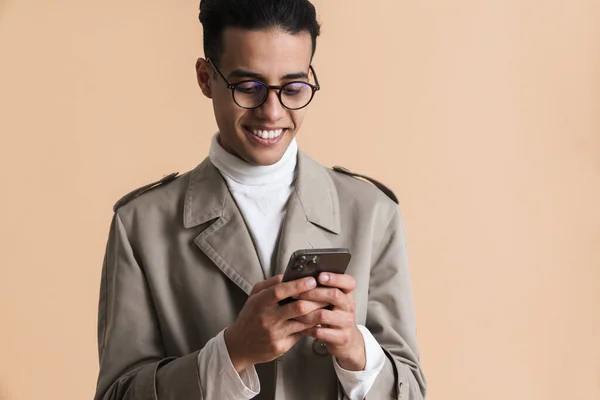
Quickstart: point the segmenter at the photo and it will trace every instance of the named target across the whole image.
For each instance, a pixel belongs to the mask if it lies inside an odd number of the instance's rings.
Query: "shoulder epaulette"
[[[353,177],[363,179],[369,182],[375,186],[379,189],[385,194],[393,201],[398,205],[399,201],[393,191],[380,182],[376,180],[365,175],[360,174],[352,172],[345,168],[340,166],[334,166],[332,169],[337,172]]]
[[[178,172],[176,172],[165,176],[161,179],[152,183],[146,185],[132,191],[124,196],[116,202],[113,208],[113,211],[116,212],[119,208],[128,203],[135,198],[155,188],[166,184],[174,180],[178,176]]]

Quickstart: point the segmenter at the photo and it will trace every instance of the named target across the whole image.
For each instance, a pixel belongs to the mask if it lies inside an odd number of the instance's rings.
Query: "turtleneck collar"
[[[210,160],[221,173],[228,178],[242,185],[251,186],[275,185],[288,184],[293,181],[297,159],[298,148],[295,137],[291,142],[281,159],[276,164],[265,166],[254,165],[228,152],[222,147],[218,141],[218,132],[212,138],[209,154]]]

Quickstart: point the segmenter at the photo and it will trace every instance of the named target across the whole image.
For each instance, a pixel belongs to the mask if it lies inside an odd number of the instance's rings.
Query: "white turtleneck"
[[[296,166],[298,147],[295,138],[290,144],[280,161],[272,165],[266,166],[252,165],[226,151],[218,142],[218,133],[212,139],[209,158],[224,178],[253,238],[254,244],[266,278],[273,275],[273,261],[282,225],[286,212],[286,204],[292,192],[296,174]],[[238,374],[232,364],[224,338],[224,330],[207,342],[198,355],[198,371],[200,378],[201,389],[205,399],[251,399],[260,393],[260,383],[254,366]],[[347,371],[340,367],[336,359],[334,366],[338,378],[349,400],[359,400],[364,398],[384,365],[385,356],[380,346],[367,328],[359,325],[365,343],[366,365],[364,371]]]
[[[297,142],[293,139],[280,161],[272,165],[266,166],[253,165],[227,152],[218,142],[218,134],[214,134],[212,141],[209,156],[211,161],[224,177],[231,193],[236,202],[250,232],[266,278],[273,275],[272,266],[282,224],[286,211],[286,204],[293,190],[298,149]]]

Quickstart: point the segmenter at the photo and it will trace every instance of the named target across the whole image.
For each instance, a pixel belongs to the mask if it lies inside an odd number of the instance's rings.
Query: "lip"
[[[261,127],[255,126],[251,128],[247,126],[242,126],[244,131],[254,142],[266,147],[270,147],[276,145],[283,137],[286,133],[288,129],[286,128]],[[273,130],[282,129],[282,133],[276,138],[270,139],[263,139],[256,136],[248,129],[255,129],[266,130],[270,131]]]
[[[261,126],[257,126],[259,125],[253,126],[245,125],[244,128],[249,129],[263,130],[272,131],[280,129],[284,130],[288,129],[285,127],[277,127]]]

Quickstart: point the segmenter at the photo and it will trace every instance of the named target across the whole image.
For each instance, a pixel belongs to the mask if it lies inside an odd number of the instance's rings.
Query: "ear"
[[[212,92],[211,88],[212,80],[212,67],[206,59],[200,58],[196,62],[196,72],[197,80],[203,94],[208,98],[212,99]]]

